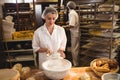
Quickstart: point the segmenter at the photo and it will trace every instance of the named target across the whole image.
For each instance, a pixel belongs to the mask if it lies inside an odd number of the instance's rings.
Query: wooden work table
[[[93,79],[90,80],[101,80],[99,76],[98,78],[95,73],[92,71],[90,67],[72,67],[68,72],[66,76],[65,75],[64,79],[61,80],[80,80],[80,77],[86,74]],[[14,74],[10,79],[13,80],[20,80],[17,78],[21,78],[20,77],[17,72],[16,74],[15,71],[11,69],[2,69],[0,71],[1,75],[0,73],[0,80],[2,79],[3,80],[7,80],[2,78],[7,78],[3,76],[3,72],[6,72],[5,76],[9,76],[10,74],[10,72]],[[47,78],[42,70],[36,69],[32,69],[32,73],[31,71],[33,78],[34,76],[35,80],[52,80],[48,78]],[[15,79],[12,78],[16,77],[15,78]],[[5,71],[7,70],[7,72]]]
[[[68,73],[63,80],[80,80],[80,77],[87,74],[89,76],[93,79],[91,80],[101,80],[100,77],[99,77],[92,71],[90,67],[74,67],[70,69]]]
[[[90,67],[72,67],[68,72],[64,79],[61,80],[80,80],[80,77],[84,75],[85,74],[90,75],[88,76],[92,77],[92,80],[101,80],[100,77],[99,77],[92,71]],[[35,80],[51,80],[49,79],[44,75],[43,71],[38,70],[40,71],[36,70],[38,72],[35,72],[36,77],[37,79]],[[33,71],[33,73],[34,73],[34,72]]]

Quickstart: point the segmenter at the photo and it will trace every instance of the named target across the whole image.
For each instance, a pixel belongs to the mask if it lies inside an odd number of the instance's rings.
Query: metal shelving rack
[[[80,47],[81,45],[80,52],[81,50],[80,54],[85,56],[82,59],[81,57],[81,61],[85,61],[86,58],[88,60],[91,61],[96,58],[100,57],[115,58],[115,57],[117,53],[115,52],[117,47],[120,44],[114,46],[114,41],[118,38],[120,37],[119,35],[114,35],[114,28],[112,27],[116,26],[114,24],[115,19],[114,16],[115,15],[119,13],[114,11],[115,3],[115,1],[112,5],[114,6],[112,6],[112,10],[110,11],[98,11],[98,9],[99,5],[104,3],[104,1],[102,0],[96,0],[98,1],[91,0],[87,1],[89,0],[84,0],[79,1],[75,1],[78,3],[79,9],[77,10],[80,16],[81,22],[79,23],[81,23],[80,27],[81,31],[81,42]],[[94,34],[90,34],[89,30],[105,30],[107,31],[108,29],[110,35],[106,37],[106,36],[102,35],[104,36]],[[97,19],[97,15],[100,14],[104,14],[102,13],[106,14],[110,14],[112,15],[112,19],[110,20],[106,20],[102,19],[104,20]],[[112,22],[111,29],[103,28],[101,28],[100,22]],[[103,46],[103,47],[100,45],[105,45],[105,41],[107,44],[107,46]],[[107,56],[105,53],[102,52],[107,52]],[[108,35],[106,31],[105,33],[107,35]],[[96,44],[91,44],[91,43],[95,43]],[[88,61],[87,66],[89,63]],[[104,47],[104,51],[103,49]],[[87,16],[84,16],[85,15]]]
[[[28,49],[27,46],[25,48],[21,47],[17,49],[13,49],[16,48],[16,42],[18,45],[22,45],[23,47],[23,43],[31,42],[31,39],[27,39],[25,40],[8,40],[2,41],[3,45],[4,45],[4,49],[3,53],[7,53],[7,55],[6,62],[10,63],[11,68],[13,66],[11,65],[15,62],[22,62],[33,61],[34,65],[37,67],[36,55],[37,54],[33,53],[33,49],[31,48],[30,47],[30,43]]]
[[[4,18],[9,15],[12,16],[13,16],[13,20],[15,24],[14,27],[16,30],[16,31],[31,30],[35,29],[35,19],[34,8],[33,6],[33,10],[30,6],[30,3],[27,2],[27,3],[23,1],[24,2],[18,2],[21,0],[16,0],[16,3],[4,3],[3,8],[3,18]],[[31,4],[34,4],[34,0],[33,1]]]
[[[2,53],[4,53],[6,56],[6,62],[9,63],[9,66],[12,67],[14,63],[21,62],[33,62],[34,66],[37,67],[36,54],[37,53],[33,53],[32,44],[32,40],[31,38],[29,39],[23,38],[18,40],[14,39],[3,40],[1,41],[2,43],[3,48]],[[35,30],[36,26],[35,28],[36,24],[35,26],[35,11],[34,11],[35,9],[34,0],[33,1],[31,4],[33,5],[33,9],[27,9],[29,8],[28,5],[29,3],[26,4],[26,2],[24,2],[25,0],[22,2],[18,3],[17,1],[18,1],[20,0],[16,0],[16,2],[15,4],[14,2],[12,6],[12,2],[9,6],[9,3],[7,3],[7,8],[4,7],[6,6],[2,7],[7,10],[3,12],[5,12],[4,17],[8,15],[14,16],[13,17],[14,20],[12,21],[15,21],[15,26],[13,27],[17,30],[15,31],[31,30]],[[23,21],[26,20],[25,18],[26,18],[30,21],[27,21],[28,27],[29,28],[25,28],[26,25],[23,23],[27,23]],[[23,22],[22,23],[20,23],[19,19],[22,18]],[[24,46],[26,44],[28,44],[25,48],[21,47]],[[26,17],[23,19],[25,20],[23,20],[22,16]],[[16,6],[13,6],[14,4]],[[22,26],[21,24],[22,24],[24,25]],[[3,32],[2,30],[1,32]],[[18,47],[20,48],[17,48]]]

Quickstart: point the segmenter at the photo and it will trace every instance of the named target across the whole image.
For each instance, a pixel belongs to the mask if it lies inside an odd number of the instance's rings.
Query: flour
[[[46,65],[46,69],[52,71],[63,71],[67,69],[68,69],[68,68],[70,65],[67,60],[63,59],[55,59],[48,61],[48,64]]]

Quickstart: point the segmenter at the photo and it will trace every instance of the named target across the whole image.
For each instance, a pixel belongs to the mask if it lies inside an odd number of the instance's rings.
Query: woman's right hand
[[[46,53],[49,55],[53,54],[51,53],[53,52],[49,49],[46,49]]]
[[[44,52],[49,55],[52,54],[52,50],[51,50],[47,48],[41,48],[37,51],[41,53],[42,52]]]

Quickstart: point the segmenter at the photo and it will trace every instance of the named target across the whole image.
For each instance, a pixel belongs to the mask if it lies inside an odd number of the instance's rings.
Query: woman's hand
[[[46,49],[46,53],[49,55],[53,54],[51,53],[53,52],[49,49]]]
[[[50,49],[46,48],[41,48],[37,51],[40,52],[44,52],[49,55],[53,53],[52,52]]]
[[[63,50],[59,49],[58,52],[59,52],[61,57],[65,58],[66,56]]]

